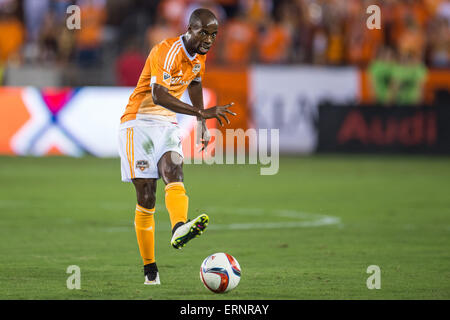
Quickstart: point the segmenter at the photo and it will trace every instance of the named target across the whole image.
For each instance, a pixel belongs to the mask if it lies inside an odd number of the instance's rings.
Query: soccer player
[[[160,284],[159,275],[155,260],[154,221],[157,179],[161,178],[165,184],[165,204],[170,217],[172,231],[171,246],[180,250],[188,241],[202,234],[209,222],[209,216],[202,214],[191,221],[187,220],[188,212],[188,199],[183,181],[183,156],[179,128],[176,122],[176,112],[194,116],[201,122],[203,149],[207,146],[209,136],[204,120],[214,118],[223,126],[223,120],[230,124],[227,114],[237,115],[228,109],[234,104],[204,109],[202,90],[202,80],[204,75],[206,54],[215,41],[218,30],[218,21],[212,12],[206,9],[197,9],[191,14],[187,32],[179,37],[167,39],[153,47],[147,59],[136,88],[130,97],[127,107],[121,119],[119,134],[119,151],[121,159],[121,167],[122,181],[134,183],[137,199],[135,214],[135,228],[139,249],[144,265],[145,284]],[[179,100],[187,88],[193,106]]]

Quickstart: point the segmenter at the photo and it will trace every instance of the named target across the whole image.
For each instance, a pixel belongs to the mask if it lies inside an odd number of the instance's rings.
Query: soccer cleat
[[[173,234],[171,241],[172,246],[177,249],[181,249],[188,242],[192,239],[201,235],[206,228],[209,222],[209,218],[206,214],[202,214],[193,220],[187,222],[176,229]]]
[[[157,263],[153,263],[144,266],[144,271],[145,279],[144,284],[147,285],[160,285],[160,281],[159,274],[156,264]]]
[[[157,271],[156,275],[152,281],[151,279],[153,278],[149,275],[145,275],[145,279],[144,284],[147,285],[160,285],[159,271],[158,273]]]

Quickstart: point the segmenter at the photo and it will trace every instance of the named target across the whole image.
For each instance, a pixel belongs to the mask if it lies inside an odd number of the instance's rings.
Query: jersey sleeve
[[[166,46],[161,46],[158,48],[153,49],[150,55],[150,62],[151,74],[150,85],[157,84],[169,88],[171,81],[172,77],[171,70],[166,62],[168,59],[170,47]]]

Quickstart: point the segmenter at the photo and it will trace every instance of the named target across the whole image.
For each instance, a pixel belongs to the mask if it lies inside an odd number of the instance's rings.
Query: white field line
[[[292,228],[311,227],[316,227],[328,225],[339,224],[340,222],[340,218],[332,216],[323,215],[312,213],[308,213],[295,210],[275,209],[249,208],[224,208],[210,207],[205,209],[205,212],[232,212],[241,215],[284,217],[292,218],[300,221],[289,221],[242,223],[222,224],[212,224],[208,226],[208,229],[217,230],[238,230],[261,229]]]
[[[213,224],[207,227],[208,229],[215,230],[238,230],[261,229],[266,229],[289,228],[312,227],[317,227],[326,225],[339,224],[340,221],[339,218],[332,217],[328,217],[313,221],[303,221],[281,222],[252,223],[228,224]]]
[[[297,228],[314,227],[319,227],[329,225],[341,225],[341,221],[339,217],[332,216],[313,213],[309,213],[295,210],[281,209],[249,208],[240,208],[208,207],[198,213],[190,212],[190,217],[192,218],[201,213],[215,213],[219,215],[225,212],[230,216],[260,216],[277,218],[277,217],[294,219],[296,221],[277,221],[263,222],[241,223],[218,224],[213,221],[207,228],[211,230],[240,230],[263,229]],[[31,201],[4,200],[0,200],[0,208],[11,208],[19,206],[29,206]],[[105,232],[128,232],[134,229],[132,221],[129,226],[121,226],[105,228]],[[99,205],[105,210],[117,209],[118,205],[104,204]],[[156,205],[156,211],[166,211],[165,205]],[[71,224],[71,220],[66,218],[63,222],[67,224]],[[130,209],[125,204],[123,210]],[[159,226],[165,227],[164,223]]]
[[[211,230],[240,230],[263,229],[297,228],[314,227],[319,227],[329,225],[338,225],[342,222],[339,217],[303,212],[294,210],[276,209],[248,208],[234,208],[208,207],[201,212],[210,213],[219,213],[227,212],[227,215],[252,216],[286,217],[297,220],[298,221],[278,221],[264,222],[242,223],[218,224],[213,222],[209,224],[208,229]],[[122,232],[129,231],[132,227],[112,227],[105,230],[108,232]],[[191,214],[191,218],[197,214]],[[156,210],[162,209],[157,206]]]

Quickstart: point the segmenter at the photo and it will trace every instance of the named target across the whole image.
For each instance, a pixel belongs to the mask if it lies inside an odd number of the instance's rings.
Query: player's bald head
[[[203,8],[193,11],[190,17],[188,29],[185,35],[186,43],[188,49],[193,53],[198,53],[202,55],[206,54],[209,50],[215,41],[218,30],[218,21],[216,17],[210,10]]]
[[[207,9],[203,8],[199,8],[192,12],[192,13],[189,19],[189,27],[205,27],[214,24],[218,25],[218,21],[216,17],[213,12]]]

